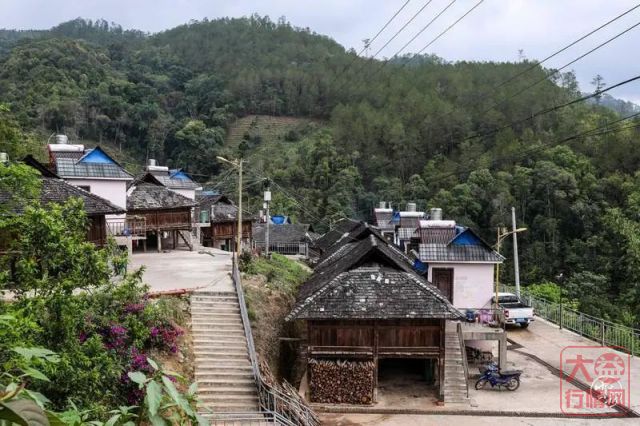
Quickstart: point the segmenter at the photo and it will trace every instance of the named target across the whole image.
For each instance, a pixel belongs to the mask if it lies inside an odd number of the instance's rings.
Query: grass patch
[[[289,296],[294,296],[300,284],[306,280],[310,274],[309,270],[298,262],[276,253],[273,253],[270,259],[259,257],[254,257],[243,265],[243,271],[248,275],[264,275],[267,287],[278,291],[284,293]]]

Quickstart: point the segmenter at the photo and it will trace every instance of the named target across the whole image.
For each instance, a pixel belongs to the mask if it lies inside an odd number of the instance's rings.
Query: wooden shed
[[[333,256],[326,257],[317,267],[313,275],[302,285],[297,302],[287,319],[306,321],[308,337],[308,375],[311,401],[327,403],[346,402],[357,404],[375,402],[380,362],[385,359],[423,359],[425,374],[431,378],[438,389],[442,386],[444,374],[444,356],[445,320],[462,319],[462,314],[454,308],[438,290],[413,271],[406,258],[398,255],[397,250],[373,233],[363,240],[343,245]],[[331,384],[337,381],[354,386],[342,386],[337,389]],[[360,390],[354,395],[352,390],[341,391],[356,386]]]

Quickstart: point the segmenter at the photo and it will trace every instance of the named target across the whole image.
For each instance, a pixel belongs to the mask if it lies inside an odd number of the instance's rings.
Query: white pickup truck
[[[534,312],[533,308],[524,304],[514,293],[498,293],[498,304],[503,310],[505,324],[519,324],[523,328],[527,328],[532,321],[534,321]],[[495,296],[493,299],[495,304]]]

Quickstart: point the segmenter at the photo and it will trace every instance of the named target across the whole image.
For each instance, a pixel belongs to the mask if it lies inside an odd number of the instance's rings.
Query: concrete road
[[[447,415],[393,415],[371,414],[351,414],[347,415],[337,414],[323,414],[321,420],[323,425],[340,426],[353,426],[357,425],[370,426],[428,426],[432,425],[443,426],[491,426],[500,425],[509,426],[514,425],[547,426],[563,425],[576,426],[590,425],[617,426],[638,425],[638,419],[578,419],[556,418],[508,417],[463,416]]]
[[[204,251],[192,251],[175,250],[165,253],[150,252],[146,253],[135,253],[130,258],[129,270],[137,269],[141,266],[146,267],[142,280],[151,287],[151,292],[165,292],[177,290],[202,288],[206,287],[214,291],[234,291],[230,275],[232,268],[232,258],[230,252],[205,247]]]
[[[535,322],[530,325],[528,329],[509,329],[508,338],[518,344],[523,346],[522,351],[534,355],[555,367],[560,368],[560,353],[568,346],[577,346],[598,347],[598,343],[556,326],[542,319],[537,318]],[[617,352],[623,360],[628,360],[631,386],[630,392],[630,402],[632,411],[640,412],[640,376],[640,363],[637,357],[630,357],[626,354]],[[585,349],[580,352],[587,358],[596,358],[601,354],[601,350],[593,350]]]

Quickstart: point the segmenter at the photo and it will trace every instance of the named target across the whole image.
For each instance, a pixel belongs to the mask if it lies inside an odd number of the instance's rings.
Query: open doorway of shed
[[[438,394],[436,370],[437,359],[422,359],[390,358],[378,360],[378,375],[377,398],[378,406],[385,407],[408,408],[422,408],[436,404],[438,400]]]

